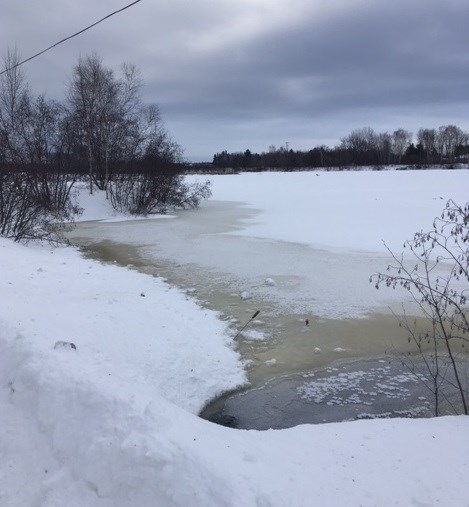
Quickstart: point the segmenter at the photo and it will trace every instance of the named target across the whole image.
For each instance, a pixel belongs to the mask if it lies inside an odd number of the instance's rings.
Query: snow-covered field
[[[458,203],[467,202],[469,189],[469,170],[435,170],[421,171],[326,171],[286,173],[246,173],[239,175],[219,176],[212,178],[213,199],[244,202],[247,206],[259,209],[262,213],[246,224],[237,234],[248,236],[303,243],[314,247],[348,252],[356,251],[384,252],[383,241],[392,249],[401,251],[404,239],[411,239],[417,230],[431,228],[434,217],[439,215],[450,197]]]
[[[298,427],[286,430],[258,432],[228,429],[200,420],[196,415],[206,401],[223,390],[246,382],[237,354],[230,348],[231,337],[215,312],[203,309],[185,294],[154,277],[84,259],[73,248],[25,247],[0,239],[1,290],[0,325],[0,506],[259,506],[309,506],[468,505],[469,418],[464,416],[424,420],[380,420]],[[258,174],[214,178],[214,199],[243,201],[263,212],[235,233],[304,243],[333,249],[379,251],[381,238],[400,244],[417,229],[428,226],[450,196],[461,202],[467,199],[469,171],[431,171],[425,172]],[[86,207],[85,218],[108,218],[111,214],[101,195],[81,200]]]

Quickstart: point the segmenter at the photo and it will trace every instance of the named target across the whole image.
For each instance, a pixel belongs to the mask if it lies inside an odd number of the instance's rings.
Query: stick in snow
[[[257,310],[252,316],[238,332],[233,339],[235,340],[244,330],[259,314],[261,310]]]

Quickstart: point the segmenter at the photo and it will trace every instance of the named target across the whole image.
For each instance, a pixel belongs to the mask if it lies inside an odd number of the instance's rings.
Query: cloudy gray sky
[[[51,98],[62,98],[73,67],[80,56],[96,51],[104,63],[116,69],[124,61],[135,63],[141,70],[145,81],[145,101],[159,103],[170,133],[184,148],[188,160],[210,160],[215,152],[244,150],[265,151],[271,145],[289,144],[293,149],[307,149],[319,144],[333,145],[353,129],[369,125],[378,131],[392,131],[400,127],[416,132],[420,126],[431,127],[453,123],[469,131],[469,2],[464,0],[143,0],[136,5],[25,65],[23,69],[36,92],[44,92]],[[0,52],[16,45],[23,57],[27,57],[130,2],[126,0],[2,0],[0,10]]]

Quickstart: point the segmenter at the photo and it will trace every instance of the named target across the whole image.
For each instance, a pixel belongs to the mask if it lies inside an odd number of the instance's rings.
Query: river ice
[[[385,269],[391,258],[381,240],[384,235],[395,249],[406,239],[403,235],[422,226],[418,221],[424,213],[438,214],[444,204],[443,195],[456,195],[462,189],[457,183],[467,179],[467,171],[381,172],[346,172],[246,174],[213,177],[214,199],[203,203],[200,209],[175,213],[166,220],[110,221],[80,224],[74,233],[85,243],[95,242],[94,251],[101,258],[108,250],[124,264],[137,264],[140,268],[164,276],[204,304],[221,312],[231,324],[234,335],[255,309],[261,310],[261,316],[238,336],[237,343],[250,379],[252,392],[261,387],[264,397],[274,396],[270,379],[278,379],[275,387],[278,392],[285,373],[321,367],[341,355],[348,358],[382,356],[391,348],[406,346],[406,342],[395,321],[380,316],[374,323],[355,324],[355,333],[349,320],[341,326],[330,324],[325,330],[320,321],[363,318],[373,313],[401,312],[403,303],[410,314],[417,311],[406,291],[378,290],[368,281],[371,274]],[[421,190],[418,200],[414,199],[416,178]],[[306,399],[289,390],[291,399]],[[290,414],[290,422],[302,421]],[[379,397],[385,401],[386,395],[380,392]]]
[[[177,271],[179,280],[186,279],[186,284],[237,294],[253,300],[253,306],[260,301],[271,303],[270,311],[312,315],[324,318],[341,318],[360,317],[373,312],[399,311],[403,302],[411,308],[411,300],[405,292],[386,290],[377,291],[369,282],[370,274],[385,270],[391,259],[383,244],[383,240],[397,252],[402,251],[402,243],[421,228],[430,228],[434,217],[440,214],[447,198],[464,201],[469,182],[467,171],[435,171],[344,172],[251,174],[219,176],[213,179],[213,198],[195,211],[181,211],[170,219],[84,225],[74,234],[136,246],[140,254],[155,262],[170,263]]]
[[[82,237],[89,241],[101,241],[105,240],[137,247],[141,256],[150,262],[170,264],[174,269],[176,277],[188,286],[209,288],[234,295],[245,300],[251,299],[253,307],[260,301],[269,303],[273,313],[284,312],[309,315],[325,318],[342,318],[362,316],[376,310],[389,311],[389,306],[395,305],[403,297],[392,292],[377,291],[369,281],[370,274],[386,267],[390,259],[385,253],[330,252],[297,242],[283,241],[231,234],[233,230],[238,231],[244,220],[258,216],[259,212],[247,209],[238,203],[218,201],[209,201],[198,210],[179,212],[173,220],[154,220],[129,222],[81,224],[73,235]]]

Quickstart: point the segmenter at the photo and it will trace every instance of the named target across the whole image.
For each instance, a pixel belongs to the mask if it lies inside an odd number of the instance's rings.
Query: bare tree
[[[93,181],[101,188],[105,187],[111,130],[113,122],[117,121],[118,113],[117,99],[118,95],[118,84],[111,69],[105,68],[99,57],[95,54],[81,58],[74,69],[68,95],[69,108],[79,135],[86,147],[88,168],[90,194],[93,192]]]
[[[9,51],[4,59],[5,67],[11,70],[2,75],[0,83],[0,234],[18,240],[53,238],[54,224],[72,219],[77,210],[72,204],[71,199],[73,185],[82,166],[87,164],[90,194],[94,185],[110,193],[112,205],[123,211],[142,214],[165,210],[169,207],[194,207],[211,193],[209,183],[189,185],[183,179],[182,149],[170,136],[165,127],[157,105],[143,105],[140,92],[143,83],[135,66],[124,64],[118,77],[94,55],[81,58],[75,67],[69,87],[66,105],[47,100],[44,96],[33,97],[23,76],[16,64],[21,60],[16,51]]]
[[[363,128],[354,130],[346,137],[341,140],[341,145],[345,148],[355,152],[364,152],[369,151],[375,149],[376,145],[376,135],[373,129],[369,127],[365,127]]]
[[[0,76],[0,106],[1,158],[8,163],[16,163],[23,160],[24,150],[23,141],[25,137],[21,135],[21,131],[25,124],[25,117],[28,113],[30,98],[30,94],[29,87],[22,72],[21,67],[16,66],[21,59],[20,55],[16,48],[12,49],[8,48],[3,60],[3,66],[7,71]]]
[[[116,76],[112,70],[106,67],[96,55],[81,58],[74,70],[72,80],[69,88],[68,101],[72,123],[82,141],[81,144],[86,150],[91,193],[93,182],[101,189],[107,188],[113,172],[112,167],[119,166],[144,156],[149,144],[154,143],[157,138],[168,138],[159,134],[163,131],[162,121],[157,106],[143,106],[140,93],[143,82],[135,65],[125,64],[121,66],[121,76]]]
[[[418,132],[417,137],[417,141],[423,148],[426,154],[428,164],[432,164],[434,161],[434,157],[437,151],[437,133],[435,129],[421,128]]]
[[[392,138],[389,133],[385,132],[386,133],[381,133],[376,136],[376,144],[378,152],[379,158],[379,163],[383,165],[388,165],[390,162],[392,147]]]
[[[466,141],[466,134],[458,127],[454,125],[448,125],[439,127],[437,138],[437,144],[440,155],[447,158],[448,162],[452,163],[458,146],[464,144]]]
[[[384,137],[380,138],[371,127],[366,127],[360,129],[354,130],[346,137],[342,139],[339,149],[349,153],[355,165],[370,165],[381,164],[384,152],[382,148],[385,148],[386,138]]]
[[[395,157],[398,164],[400,164],[405,153],[407,149],[410,145],[412,141],[412,133],[401,128],[393,132],[392,137],[392,152]]]
[[[70,220],[76,211],[70,200],[70,195],[73,184],[73,176],[62,171],[67,140],[62,128],[63,110],[58,103],[46,100],[43,96],[34,98],[19,67],[14,66],[21,60],[17,50],[8,50],[4,59],[4,64],[7,71],[1,76],[0,85],[0,234],[18,241],[23,240],[40,239],[55,240],[58,229],[54,224]]]
[[[440,217],[435,218],[432,230],[415,234],[413,239],[406,242],[404,246],[410,253],[410,259],[390,252],[394,261],[388,268],[386,273],[378,273],[370,278],[377,288],[383,285],[391,288],[402,287],[408,291],[426,318],[429,325],[423,332],[418,332],[406,316],[399,321],[409,333],[409,341],[413,341],[421,355],[434,382],[435,403],[438,411],[440,386],[449,384],[459,396],[461,409],[464,414],[468,414],[468,391],[467,378],[464,374],[467,356],[462,356],[465,361],[458,361],[458,355],[465,350],[469,336],[468,306],[469,288],[469,202],[464,206],[459,206],[450,199]],[[452,375],[447,375],[448,367]]]

